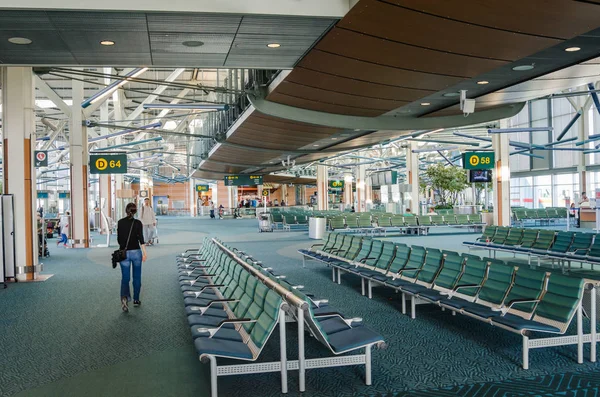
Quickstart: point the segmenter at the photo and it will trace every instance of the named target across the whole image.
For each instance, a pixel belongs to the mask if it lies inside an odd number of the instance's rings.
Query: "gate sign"
[[[332,189],[343,189],[344,185],[344,181],[342,180],[338,180],[334,181],[329,181],[329,188]]]
[[[244,186],[263,185],[263,175],[256,175],[240,174],[238,175],[228,175],[224,177],[224,182],[226,186]]]
[[[262,192],[262,196],[264,197],[268,197],[269,195],[269,189],[263,189]]]
[[[120,154],[118,155],[90,155],[90,174],[118,174],[127,172],[127,154]]]
[[[468,170],[472,170],[477,169],[477,170],[490,169],[495,169],[495,159],[494,152],[465,152],[463,156],[463,168]]]
[[[196,185],[196,191],[199,192],[208,192],[209,190],[209,185],[205,185],[199,184],[200,185]]]
[[[47,167],[48,165],[48,160],[47,151],[35,151],[35,166],[36,168],[43,167]]]

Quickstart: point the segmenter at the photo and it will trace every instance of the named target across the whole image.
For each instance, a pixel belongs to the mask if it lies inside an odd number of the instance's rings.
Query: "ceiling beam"
[[[64,113],[67,117],[71,117],[71,107],[65,103],[63,99],[42,79],[35,73],[35,84],[38,89]]]

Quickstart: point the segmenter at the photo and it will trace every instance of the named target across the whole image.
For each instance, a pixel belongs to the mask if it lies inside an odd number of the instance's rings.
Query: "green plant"
[[[459,193],[469,186],[467,179],[466,170],[458,167],[451,166],[447,166],[441,163],[440,163],[429,166],[425,172],[426,179],[428,180],[428,184],[431,189],[437,190],[440,198],[440,205],[444,206],[456,204]]]

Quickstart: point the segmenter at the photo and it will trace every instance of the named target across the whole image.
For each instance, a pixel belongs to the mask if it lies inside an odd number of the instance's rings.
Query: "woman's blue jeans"
[[[64,244],[68,243],[68,239],[66,235],[67,234],[62,233],[61,236],[60,240],[58,241],[59,245],[60,243]]]
[[[126,253],[127,258],[119,263],[122,271],[121,291],[121,297],[127,297],[129,301],[131,297],[129,282],[130,284],[131,273],[133,270],[133,289],[134,291],[133,300],[139,300],[141,287],[142,259],[142,252],[140,248],[136,250],[127,250]]]

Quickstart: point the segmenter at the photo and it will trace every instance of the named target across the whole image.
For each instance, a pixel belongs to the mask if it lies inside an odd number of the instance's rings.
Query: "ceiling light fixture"
[[[277,48],[281,47],[281,44],[277,43],[271,43],[267,44],[267,47],[270,48]]]
[[[10,42],[10,43],[18,45],[28,45],[32,43],[32,40],[28,39],[29,38],[17,37],[12,37],[7,40]]]
[[[477,84],[480,85],[485,85],[489,83],[488,81],[482,80],[483,81],[478,81]]]
[[[100,44],[104,46],[111,46],[115,45],[115,42],[111,40],[104,40],[100,41]]]
[[[460,93],[458,92],[451,92],[443,94],[444,97],[456,97],[460,96]]]
[[[422,106],[428,106],[432,103],[427,102],[423,102],[419,104]]]
[[[513,67],[512,70],[517,71],[528,71],[534,69],[534,64],[529,64],[531,65],[521,65]]]
[[[225,104],[203,104],[197,103],[175,104],[159,104],[149,103],[143,105],[143,109],[170,109],[174,110],[178,109],[199,110],[206,110],[225,111],[229,109],[229,105]]]
[[[181,44],[187,47],[199,47],[204,45],[204,42],[200,41],[192,40],[188,41],[185,41]]]
[[[339,138],[333,137],[332,136],[331,140],[336,140]]]
[[[570,47],[565,49],[566,52],[576,52],[581,50],[581,48],[579,47]]]
[[[314,147],[318,147],[320,145],[316,144],[313,144]]]

